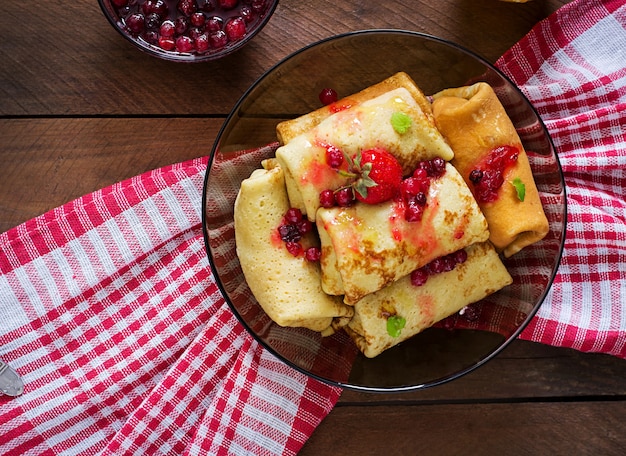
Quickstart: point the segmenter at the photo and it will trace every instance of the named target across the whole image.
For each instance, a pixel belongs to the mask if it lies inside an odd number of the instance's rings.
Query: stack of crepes
[[[203,243],[200,215],[202,187],[207,160],[203,158],[153,171],[81,198],[0,235],[0,356],[18,370],[26,383],[25,393],[18,398],[0,397],[0,454],[295,454],[338,400],[340,390],[308,378],[281,363],[250,338],[221,297],[210,270]],[[520,337],[525,339],[587,351],[602,352],[626,358],[626,126],[626,8],[621,1],[578,1],[569,4],[540,24],[498,61],[498,66],[519,85],[538,110],[551,133],[563,167],[568,193],[568,227],[564,255],[554,284],[535,318]]]

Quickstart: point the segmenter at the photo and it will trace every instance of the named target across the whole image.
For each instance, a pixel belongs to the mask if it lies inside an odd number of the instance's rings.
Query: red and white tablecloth
[[[16,399],[0,395],[0,455],[185,454],[295,454],[338,400],[341,390],[302,375],[275,359],[248,335],[226,305],[211,274],[203,242],[201,223],[202,187],[207,158],[202,158],[161,168],[78,199],[0,235],[0,356],[18,370],[26,383],[25,393]],[[568,195],[568,231],[562,263],[552,288],[540,310],[521,338],[586,351],[604,352],[626,359],[626,48],[626,6],[623,1],[576,0],[542,22],[496,63],[519,85],[538,110],[553,137],[565,175]]]

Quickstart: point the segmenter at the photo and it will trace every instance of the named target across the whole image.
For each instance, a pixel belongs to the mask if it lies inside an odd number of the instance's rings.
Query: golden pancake
[[[466,247],[467,260],[450,271],[430,276],[423,286],[413,286],[408,276],[377,292],[366,296],[355,305],[355,314],[345,329],[365,356],[371,358],[417,334],[437,322],[455,313],[467,305],[477,302],[511,283],[512,279],[490,242],[486,242]],[[390,317],[399,317],[404,319],[405,325],[395,337],[389,334],[387,324]]]
[[[334,317],[350,317],[354,309],[343,304],[340,297],[328,295],[322,291],[320,265],[315,262],[309,262],[301,255],[296,257],[287,251],[277,231],[285,213],[290,207],[285,186],[282,169],[271,160],[263,163],[270,169],[259,169],[254,171],[249,178],[243,181],[234,205],[234,215],[236,247],[242,270],[251,291],[258,302],[271,319],[281,326],[303,327],[327,333],[330,331]],[[314,239],[304,239],[303,243],[311,244],[318,241]]]
[[[505,171],[504,182],[495,201],[491,202],[478,202],[487,219],[491,234],[490,239],[497,249],[509,257],[525,247],[542,239],[549,232],[549,227],[532,173],[527,155],[514,126],[492,88],[487,83],[478,83],[471,86],[448,89],[434,95],[433,110],[438,127],[454,151],[453,165],[457,168],[470,187],[473,188],[469,175],[492,151],[501,146],[512,146],[518,149],[518,157],[515,165]],[[519,197],[515,186],[511,184],[517,179],[525,186],[525,195],[522,202]]]
[[[388,285],[438,257],[455,251],[477,242],[484,242],[489,236],[486,221],[468,187],[454,167],[448,163],[445,174],[431,182],[427,197],[427,202],[421,221],[410,222],[405,219],[403,202],[394,200],[374,205],[358,203],[350,207],[320,208],[317,213],[317,225],[322,247],[322,278],[324,291],[330,294],[345,294],[345,303],[354,304],[364,296]]]

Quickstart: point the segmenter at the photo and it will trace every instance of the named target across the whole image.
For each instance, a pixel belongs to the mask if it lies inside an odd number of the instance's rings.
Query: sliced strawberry
[[[364,203],[371,204],[375,204],[390,200],[396,196],[399,192],[403,176],[402,173],[402,167],[394,156],[386,150],[382,148],[374,148],[363,151],[352,158],[353,166],[360,175],[353,185],[358,200]]]

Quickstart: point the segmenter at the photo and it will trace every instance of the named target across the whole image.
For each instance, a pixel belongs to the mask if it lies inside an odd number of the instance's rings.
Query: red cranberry
[[[323,190],[320,194],[320,205],[325,208],[331,208],[335,206],[335,196],[333,191],[328,189],[327,190]]]
[[[428,272],[426,268],[419,268],[421,269],[414,270],[410,275],[410,280],[412,285],[415,286],[420,286],[424,285],[427,281],[429,276]]]
[[[165,20],[167,21],[163,21],[161,25],[159,30],[161,37],[168,38],[172,38],[175,34],[175,26],[174,22],[170,20]]]
[[[336,91],[334,89],[330,88],[324,88],[319,94],[319,98],[322,104],[327,105],[331,104],[337,101],[338,99],[338,95]]]
[[[193,51],[194,49],[194,44],[192,38],[182,35],[183,36],[179,36],[176,40],[176,49],[180,52],[188,53]]]
[[[266,2],[266,0],[252,0],[251,3],[251,7],[253,11],[258,13],[262,12],[265,8]]]
[[[177,35],[182,35],[186,32],[189,27],[189,20],[187,17],[183,16],[178,16],[174,22],[175,26],[175,31]]]
[[[143,36],[145,40],[149,43],[154,45],[158,44],[159,38],[158,34],[157,32],[153,30],[148,30]]]
[[[291,253],[294,256],[298,256],[302,251],[302,247],[300,243],[298,242],[286,242],[285,244],[286,248],[290,254]]]
[[[193,26],[198,27],[203,27],[205,24],[206,20],[206,16],[201,12],[194,12],[190,17],[190,21]]]
[[[155,13],[151,13],[146,16],[145,21],[145,28],[148,30],[155,30],[159,28],[162,22],[161,21],[161,17],[157,14]]]
[[[134,13],[126,18],[126,25],[130,33],[134,35],[137,35],[143,32],[145,25],[145,19],[143,14],[139,13]]]
[[[240,40],[244,37],[246,32],[246,28],[245,21],[239,15],[229,20],[225,25],[225,31],[230,41],[236,41]]]
[[[146,16],[153,13],[158,15],[159,17],[164,18],[167,16],[168,11],[168,7],[166,3],[162,0],[147,0],[142,6],[142,10]]]
[[[413,197],[407,201],[407,204],[405,210],[405,220],[409,222],[419,222],[422,218],[424,210],[424,206],[417,203]]]
[[[319,248],[315,247],[309,247],[305,252],[305,257],[307,261],[314,262],[319,261],[321,257],[321,251]]]
[[[285,221],[290,224],[295,224],[302,220],[303,216],[302,212],[297,208],[289,208],[285,215]]]
[[[338,148],[331,145],[326,147],[326,160],[329,166],[336,169],[340,167],[343,164],[344,158],[343,152]]]
[[[474,184],[478,184],[482,178],[483,176],[483,172],[479,169],[475,169],[470,172],[469,176],[469,180]]]
[[[179,0],[179,1],[177,5],[177,9],[182,13],[187,16],[192,16],[190,15],[197,11],[197,6],[195,0]]]
[[[457,264],[461,264],[465,262],[467,259],[467,252],[463,249],[461,249],[454,253],[454,258]]]
[[[210,12],[214,10],[216,5],[216,0],[198,0],[198,5],[199,9],[205,12]]]
[[[313,227],[313,223],[309,220],[305,218],[300,221],[296,223],[299,232],[303,235],[304,235],[312,231]]]
[[[220,7],[227,10],[235,8],[237,6],[238,0],[218,0],[218,3]]]
[[[302,236],[298,229],[295,225],[291,224],[286,224],[278,226],[278,231],[281,238],[284,242],[298,242],[301,240]]]
[[[446,162],[442,158],[438,157],[436,157],[431,161],[431,165],[432,177],[441,177],[445,172]]]
[[[210,32],[215,32],[221,30],[223,25],[223,22],[221,18],[217,16],[213,16],[209,18],[208,18],[206,22],[206,30]]]
[[[334,195],[336,204],[341,207],[347,207],[352,206],[355,202],[355,197],[353,189],[350,187],[340,188]]]
[[[240,8],[240,9],[239,13],[246,23],[248,23],[252,22],[255,16],[252,10],[249,6],[245,5]]]
[[[205,32],[195,39],[196,51],[199,53],[203,53],[208,51],[210,46],[208,36]]]
[[[219,31],[214,32],[209,35],[209,41],[212,48],[217,49],[224,47],[228,42],[228,38],[225,32],[221,30],[217,30]]]
[[[175,49],[176,44],[173,38],[171,37],[167,37],[161,36],[159,39],[158,43],[161,48],[167,51],[171,51]]]

